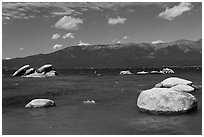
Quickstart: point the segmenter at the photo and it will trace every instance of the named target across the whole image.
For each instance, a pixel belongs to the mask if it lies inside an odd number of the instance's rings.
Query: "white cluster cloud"
[[[129,37],[128,36],[124,36],[123,39],[128,39]]]
[[[180,3],[181,4],[175,6],[171,8],[168,8],[167,6],[166,10],[160,13],[159,13],[158,17],[168,20],[172,20],[176,17],[181,15],[185,12],[190,11],[193,7],[194,6],[190,3],[186,2],[184,2]]]
[[[124,24],[127,19],[125,18],[118,17],[116,18],[109,18],[108,20],[108,24],[112,25],[119,24]]]
[[[60,34],[56,33],[57,34],[53,34],[52,39],[58,39],[60,36]]]
[[[79,18],[75,18],[70,16],[65,16],[63,17],[59,20],[56,22],[55,27],[58,28],[68,30],[77,30],[78,28],[78,24],[82,24],[83,22],[83,20]]]
[[[164,42],[166,41],[159,40],[155,40],[157,41],[153,41],[152,44],[166,43]]]
[[[65,34],[62,38],[64,39],[69,38],[74,39],[75,38],[73,33],[69,33]]]
[[[85,43],[81,41],[78,41],[80,42],[76,45],[80,46],[85,45],[91,45],[89,43]]]
[[[21,51],[25,50],[23,49],[25,48],[20,48]]]
[[[53,49],[55,49],[63,47],[63,45],[57,44],[53,46]]]

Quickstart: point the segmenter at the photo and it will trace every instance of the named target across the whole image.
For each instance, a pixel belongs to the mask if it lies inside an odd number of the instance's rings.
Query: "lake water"
[[[2,84],[2,134],[16,134],[39,135],[47,134],[60,135],[66,134],[71,135],[143,135],[155,135],[159,134],[170,135],[179,135],[202,134],[202,88],[192,93],[198,99],[198,106],[197,110],[187,114],[169,116],[163,115],[156,115],[140,112],[137,107],[136,102],[138,95],[142,90],[151,88],[156,84],[166,78],[173,76],[175,76],[193,81],[195,85],[202,86],[202,79],[201,70],[185,70],[176,71],[176,74],[160,75],[119,75],[119,70],[98,70],[96,71],[102,75],[93,74],[95,70],[58,70],[58,75],[56,77],[42,78],[33,78],[9,77],[14,71],[3,71]],[[30,109],[25,109],[24,106],[34,98],[48,98],[54,100],[57,107]],[[93,99],[96,103],[94,104],[83,104],[83,101]]]

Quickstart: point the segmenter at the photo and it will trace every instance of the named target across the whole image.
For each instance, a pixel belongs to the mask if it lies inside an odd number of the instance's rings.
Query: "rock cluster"
[[[137,72],[138,75],[144,74],[142,75],[147,74],[174,74],[175,73],[172,69],[166,68],[161,69],[163,70],[158,71],[154,70],[149,72],[141,71],[142,72]]]
[[[194,109],[197,108],[197,101],[195,97],[191,94],[186,92],[191,92],[195,90],[192,86],[192,82],[187,80],[175,77],[170,77],[157,84],[156,84],[154,88],[142,91],[138,97],[137,101],[137,105],[141,111],[145,111],[150,112],[156,114],[173,114],[184,113]]]
[[[128,75],[133,74],[128,70],[124,71],[120,71],[120,75]]]
[[[41,67],[37,69],[35,69],[31,67],[29,66],[31,65],[26,65],[20,68],[15,72],[14,72],[12,76],[16,76],[29,77],[36,77],[40,78],[44,77],[48,77],[57,75],[57,73],[53,68],[51,64],[47,64],[45,65],[44,65]]]

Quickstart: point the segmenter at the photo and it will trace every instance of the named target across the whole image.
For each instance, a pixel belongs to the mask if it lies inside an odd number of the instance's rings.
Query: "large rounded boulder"
[[[30,68],[30,65],[24,65],[24,66],[20,68],[16,71],[14,72],[12,76],[20,76],[24,75],[24,74],[26,71],[27,70]]]
[[[179,84],[188,85],[192,85],[192,81],[186,80],[181,78],[175,77],[172,77],[168,78],[159,83],[155,85],[155,88],[162,88],[160,87],[166,88],[170,88]]]
[[[37,108],[48,107],[55,106],[55,102],[49,99],[35,99],[33,100],[26,105],[25,108]]]
[[[180,92],[166,88],[153,88],[151,89],[142,91],[139,96],[137,100],[137,105],[141,111],[145,111],[150,112],[156,114],[176,114],[188,112],[190,110],[197,108],[197,102],[196,98],[192,95],[188,93],[184,92]]]

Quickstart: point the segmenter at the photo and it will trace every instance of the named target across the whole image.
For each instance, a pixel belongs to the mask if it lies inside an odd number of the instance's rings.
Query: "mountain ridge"
[[[196,41],[181,39],[183,40],[179,40],[167,43],[160,43],[156,44],[148,43],[137,43],[113,44],[84,45],[78,46],[71,46],[51,53],[45,54],[41,54],[33,55],[21,58],[16,58],[8,60],[3,59],[2,64],[3,68],[17,68],[22,66],[26,64],[29,64],[35,67],[38,67],[44,64],[51,63],[56,68],[62,69],[73,68],[102,68],[106,67],[107,68],[124,67],[128,68],[129,67],[143,67],[150,66],[179,65],[202,65],[202,39],[196,40]]]

